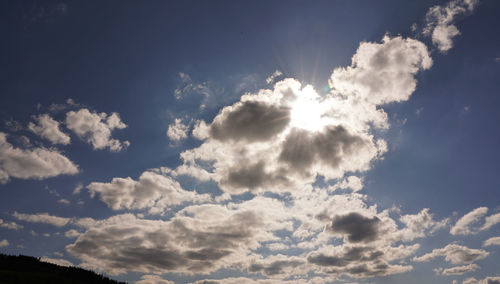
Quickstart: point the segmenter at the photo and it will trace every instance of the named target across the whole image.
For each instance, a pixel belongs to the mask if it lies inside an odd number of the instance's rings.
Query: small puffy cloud
[[[24,149],[17,148],[15,147],[7,141],[7,134],[0,132],[0,183],[4,183],[8,181],[10,177],[13,177],[21,179],[43,179],[65,174],[75,174],[79,172],[78,167],[66,157],[56,150],[40,147],[36,148]]]
[[[440,270],[439,271],[441,275],[461,275],[466,273],[475,271],[479,269],[480,268],[478,265],[474,264],[467,264],[469,265],[458,266],[444,269]]]
[[[377,105],[393,102],[406,101],[416,88],[416,81],[414,77],[418,71],[430,68],[432,64],[432,60],[429,56],[426,45],[421,42],[410,38],[406,39],[399,36],[392,38],[385,36],[381,43],[362,42],[352,60],[351,66],[344,68],[336,68],[330,78],[330,85],[334,92],[362,100],[366,100]]]
[[[9,246],[10,245],[8,241],[9,240],[3,239],[5,240],[1,240],[0,243],[0,248],[3,247]]]
[[[455,264],[467,263],[471,263],[477,260],[485,258],[489,255],[489,252],[479,249],[473,249],[463,246],[455,244],[450,244],[445,247],[440,249],[435,249],[431,252],[423,255],[419,257],[414,257],[413,260],[417,262],[425,262],[440,256],[444,256],[446,261]]]
[[[488,208],[486,207],[479,207],[461,217],[451,229],[450,232],[453,235],[467,235],[476,233],[477,231],[471,229],[471,226],[479,221],[487,214]]]
[[[45,257],[45,256],[40,258],[40,261],[49,263],[61,266],[70,267],[75,266],[69,261],[64,259],[60,259]]]
[[[360,243],[358,242],[368,243],[373,241],[377,239],[379,233],[378,229],[379,227],[380,219],[375,216],[371,217],[367,217],[360,214],[356,212],[353,212],[346,215],[336,216],[333,219],[331,224],[328,229],[336,233],[340,233],[345,235],[347,240],[352,243]]]
[[[135,284],[176,284],[172,281],[166,280],[157,275],[142,275],[139,281],[135,282]]]
[[[21,220],[26,222],[37,223],[41,223],[53,225],[59,227],[61,227],[67,225],[71,220],[71,218],[67,218],[55,216],[51,215],[47,213],[29,214],[25,214],[16,212],[15,211],[13,215],[16,219]]]
[[[69,111],[66,115],[66,121],[65,121],[67,128],[73,131],[81,138],[92,145],[94,149],[101,149],[108,148],[112,151],[117,152],[131,145],[129,141],[121,141],[111,138],[111,132],[115,129],[123,129],[127,127],[127,125],[123,123],[117,113],[113,113],[109,115],[105,113],[90,112],[89,110],[84,108],[77,111]]]
[[[101,201],[105,203],[114,210],[129,209],[142,209],[149,208],[152,214],[162,213],[171,206],[179,205],[185,202],[195,202],[206,201],[211,198],[207,195],[200,195],[193,191],[187,191],[183,189],[177,181],[170,177],[148,171],[142,174],[137,181],[129,177],[125,178],[113,178],[110,183],[93,182],[87,186],[92,197],[98,194]]]
[[[483,247],[490,246],[500,246],[500,237],[492,237],[488,239],[483,242]]]
[[[80,234],[79,232],[73,229],[69,230],[65,232],[65,237],[70,238],[74,238],[79,236]]]
[[[70,144],[70,137],[66,134],[61,131],[59,125],[60,123],[56,121],[51,117],[47,114],[44,114],[34,117],[36,124],[31,121],[28,125],[28,129],[39,136],[48,140],[53,144],[61,144],[66,145]]]
[[[23,228],[23,226],[18,224],[14,222],[6,222],[2,219],[0,219],[0,227],[9,229],[14,230],[18,230]]]
[[[69,205],[71,202],[69,200],[62,198],[58,200],[58,203],[65,204],[65,205]]]
[[[275,70],[275,72],[267,78],[266,79],[266,83],[269,84],[273,83],[276,79],[277,78],[283,75],[283,73],[279,70]]]
[[[415,214],[409,214],[401,216],[400,221],[407,226],[399,232],[401,239],[405,240],[410,241],[416,238],[426,237],[427,233],[433,234],[432,233],[447,226],[449,219],[444,219],[440,221],[436,221],[428,208],[423,208],[419,213]]]
[[[184,124],[181,118],[176,118],[173,124],[170,124],[166,133],[170,140],[174,142],[178,142],[188,137],[189,125],[190,124]]]
[[[426,26],[424,29],[423,34],[432,38],[432,43],[438,48],[440,52],[445,52],[453,47],[453,38],[461,33],[454,24],[456,17],[463,14],[472,12],[479,1],[477,0],[453,0],[443,5],[439,6],[439,5],[431,7],[426,14]]]

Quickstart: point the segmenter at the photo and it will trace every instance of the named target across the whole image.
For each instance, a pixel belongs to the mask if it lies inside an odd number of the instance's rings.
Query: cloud
[[[65,249],[74,256],[83,260],[83,266],[114,274],[118,274],[133,271],[143,273],[164,273],[168,272],[187,273],[208,273],[237,263],[244,259],[250,249],[255,249],[259,247],[261,242],[272,240],[274,235],[266,231],[283,230],[284,224],[275,220],[269,215],[263,215],[262,210],[247,209],[244,204],[235,205],[235,209],[230,209],[224,206],[206,204],[187,207],[179,212],[169,221],[139,219],[131,214],[118,215],[98,222],[91,228],[79,236],[75,243],[68,245]],[[259,203],[253,202],[247,205],[253,207]]]
[[[389,127],[387,115],[379,106],[387,103],[407,100],[416,87],[415,75],[421,70],[430,68],[432,61],[425,45],[417,40],[385,36],[380,43],[362,42],[353,58],[351,66],[335,69],[330,80],[331,92],[320,96],[311,85],[302,86],[298,81],[288,78],[276,83],[272,89],[262,89],[257,93],[243,95],[238,102],[223,108],[211,123],[198,122],[193,131],[204,143],[198,148],[187,150],[180,155],[184,163],[173,172],[180,175],[191,175],[199,179],[216,181],[223,191],[233,194],[264,191],[285,192],[313,182],[319,174],[327,181],[342,178],[346,172],[360,172],[368,170],[372,161],[382,157],[387,150],[387,143],[382,139],[376,139],[372,133],[373,128],[385,128]]]
[[[481,280],[478,280],[472,277],[470,278],[468,278],[463,281],[462,284],[500,284],[500,277],[487,277]]]
[[[499,223],[500,223],[500,213],[497,213],[486,217],[484,225],[480,228],[481,231],[490,229],[493,226]]]
[[[179,71],[179,78],[181,79],[181,83],[179,87],[174,90],[174,96],[178,101],[188,96],[197,95],[203,96],[203,98],[200,105],[200,109],[204,109],[208,100],[212,93],[211,89],[208,82],[200,82],[202,83],[194,82],[188,74]]]
[[[70,238],[74,238],[79,236],[80,234],[79,232],[73,229],[66,231],[64,235],[66,236],[64,237]]]
[[[461,33],[454,24],[455,18],[460,15],[472,12],[479,1],[477,0],[453,0],[442,6],[437,5],[430,8],[426,15],[426,26],[423,32],[424,35],[432,37],[432,43],[438,48],[440,52],[445,52],[453,47],[453,38]]]
[[[61,266],[69,267],[73,267],[74,265],[69,261],[64,259],[60,259],[50,258],[45,256],[40,258],[40,261],[50,263]]]
[[[252,142],[264,141],[269,139],[281,132],[286,127],[290,120],[290,109],[285,107],[279,107],[256,101],[244,101],[228,107],[223,108],[219,115],[215,118],[210,128],[210,134],[214,139],[222,141],[232,141],[237,142],[241,141]]]
[[[500,246],[500,237],[492,237],[488,239],[483,242],[483,247],[490,246]]]
[[[440,274],[443,275],[461,275],[466,273],[475,271],[479,269],[480,268],[478,265],[474,264],[467,264],[469,265],[459,266],[453,267],[440,270]]]
[[[338,189],[345,189],[350,188],[354,192],[356,192],[362,190],[363,186],[363,179],[355,176],[348,176],[348,177],[344,179],[340,182],[328,188],[329,191],[334,191]]]
[[[166,280],[157,275],[142,275],[139,281],[135,282],[135,284],[176,284],[172,281]]]
[[[352,243],[357,243],[361,242],[368,243],[377,239],[378,235],[378,227],[381,220],[375,216],[371,218],[362,215],[356,212],[353,212],[346,215],[340,216],[335,216],[331,224],[328,229],[334,232],[338,232],[346,235],[347,240]]]
[[[0,227],[1,227],[13,230],[18,230],[23,228],[23,226],[18,224],[14,222],[4,222],[4,220],[2,219],[0,219]]]
[[[96,222],[94,219],[86,217],[87,218],[69,218],[50,215],[49,213],[39,213],[31,214],[19,213],[16,211],[13,215],[16,219],[32,223],[38,223],[49,224],[54,226],[61,227],[68,225],[74,225],[83,228],[89,228],[93,226]]]
[[[450,244],[445,247],[440,249],[435,249],[430,253],[425,254],[419,257],[414,257],[413,260],[417,262],[425,262],[430,260],[439,256],[444,256],[446,261],[454,264],[467,263],[471,263],[477,260],[485,258],[490,254],[487,251],[478,249],[473,249],[463,246],[455,244]]]
[[[341,247],[329,247],[317,252],[311,253],[307,258],[308,262],[317,266],[321,272],[336,275],[347,275],[354,278],[362,278],[380,276],[402,273],[412,270],[412,266],[391,264],[387,261],[385,252],[376,248],[367,246],[343,246]],[[417,247],[410,248],[410,254],[416,250]],[[401,255],[409,255],[407,253]]]
[[[97,193],[101,201],[105,203],[114,210],[131,209],[141,209],[150,208],[149,212],[152,214],[162,213],[171,206],[175,206],[187,202],[197,202],[211,200],[208,195],[200,195],[193,191],[187,191],[181,188],[180,184],[170,177],[148,171],[141,174],[138,181],[136,181],[129,177],[125,178],[113,178],[110,183],[92,182],[87,186],[93,198]]]
[[[476,223],[485,216],[489,208],[485,207],[479,207],[461,217],[451,229],[450,232],[453,235],[467,235],[476,233],[475,229],[471,229],[471,225]]]
[[[267,78],[266,79],[266,83],[269,84],[273,83],[275,80],[277,78],[283,75],[283,73],[279,70],[275,70],[275,72]]]
[[[7,134],[0,132],[0,183],[4,183],[8,181],[10,177],[13,177],[21,179],[43,179],[64,174],[75,174],[79,172],[78,167],[66,157],[56,150],[41,147],[28,149],[24,149],[16,148],[7,141]]]
[[[92,145],[94,149],[101,149],[108,148],[112,151],[117,152],[131,145],[129,141],[121,141],[111,138],[111,132],[115,129],[123,129],[127,127],[121,120],[117,112],[109,115],[105,113],[101,113],[91,112],[87,109],[81,109],[76,112],[74,111],[69,111],[66,115],[66,121],[65,121],[67,128],[73,131],[81,138]]]
[[[305,260],[299,257],[291,257],[283,255],[277,255],[268,257],[264,260],[259,261],[255,261],[250,264],[247,269],[249,273],[259,273],[263,275],[273,277],[278,276],[285,277],[289,275],[293,275],[298,274],[293,271],[307,263]]]
[[[53,225],[59,227],[61,227],[67,225],[71,220],[71,218],[68,218],[53,216],[47,213],[27,214],[20,213],[16,212],[15,211],[13,215],[16,219],[21,220],[26,222],[37,223],[41,223]]]
[[[337,92],[356,100],[364,100],[376,105],[387,104],[385,103],[407,101],[416,88],[416,81],[414,77],[418,71],[428,69],[432,66],[432,60],[429,56],[426,45],[421,42],[410,38],[406,39],[399,36],[392,38],[388,36],[384,36],[381,43],[362,42],[352,60],[351,66],[345,68],[341,67],[335,69],[330,79],[330,85],[333,91]]]
[[[53,144],[61,144],[66,145],[70,144],[70,137],[66,134],[61,131],[59,127],[59,122],[56,121],[51,117],[47,114],[42,114],[34,117],[36,124],[31,121],[28,125],[28,129],[39,136],[48,140]]]
[[[400,236],[402,240],[410,241],[416,238],[420,238],[424,237],[428,234],[431,234],[438,230],[446,227],[449,221],[448,218],[438,221],[434,220],[433,214],[431,214],[429,208],[424,208],[418,213],[413,215],[411,214],[404,215],[399,218],[401,222],[407,226],[400,231]]]
[[[5,240],[0,241],[0,248],[3,247],[9,246],[10,245],[8,241],[9,240],[3,239]]]
[[[188,137],[189,125],[188,123],[187,125],[182,122],[182,119],[176,118],[173,124],[170,124],[166,133],[170,140],[174,142],[178,142]]]

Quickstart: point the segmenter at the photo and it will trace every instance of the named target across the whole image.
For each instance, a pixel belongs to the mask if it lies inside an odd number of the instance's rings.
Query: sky
[[[36,256],[47,262],[90,269],[119,280],[140,284],[179,283],[418,283],[485,284],[500,283],[500,183],[498,179],[500,102],[500,0],[266,1],[1,1],[0,6],[0,253]]]

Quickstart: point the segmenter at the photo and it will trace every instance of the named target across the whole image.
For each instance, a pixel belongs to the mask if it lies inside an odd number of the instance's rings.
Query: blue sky
[[[1,3],[0,90],[0,249],[1,253],[33,255],[58,264],[83,266],[131,283],[496,283],[500,280],[500,201],[498,176],[500,83],[499,2],[491,0],[413,1],[149,1],[13,1]]]

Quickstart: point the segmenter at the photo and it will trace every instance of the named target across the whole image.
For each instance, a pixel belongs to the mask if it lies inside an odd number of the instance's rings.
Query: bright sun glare
[[[320,131],[325,127],[326,123],[325,119],[322,117],[325,110],[320,101],[319,102],[320,97],[312,87],[308,86],[298,93],[296,100],[292,103],[291,118],[291,126],[311,131]]]

